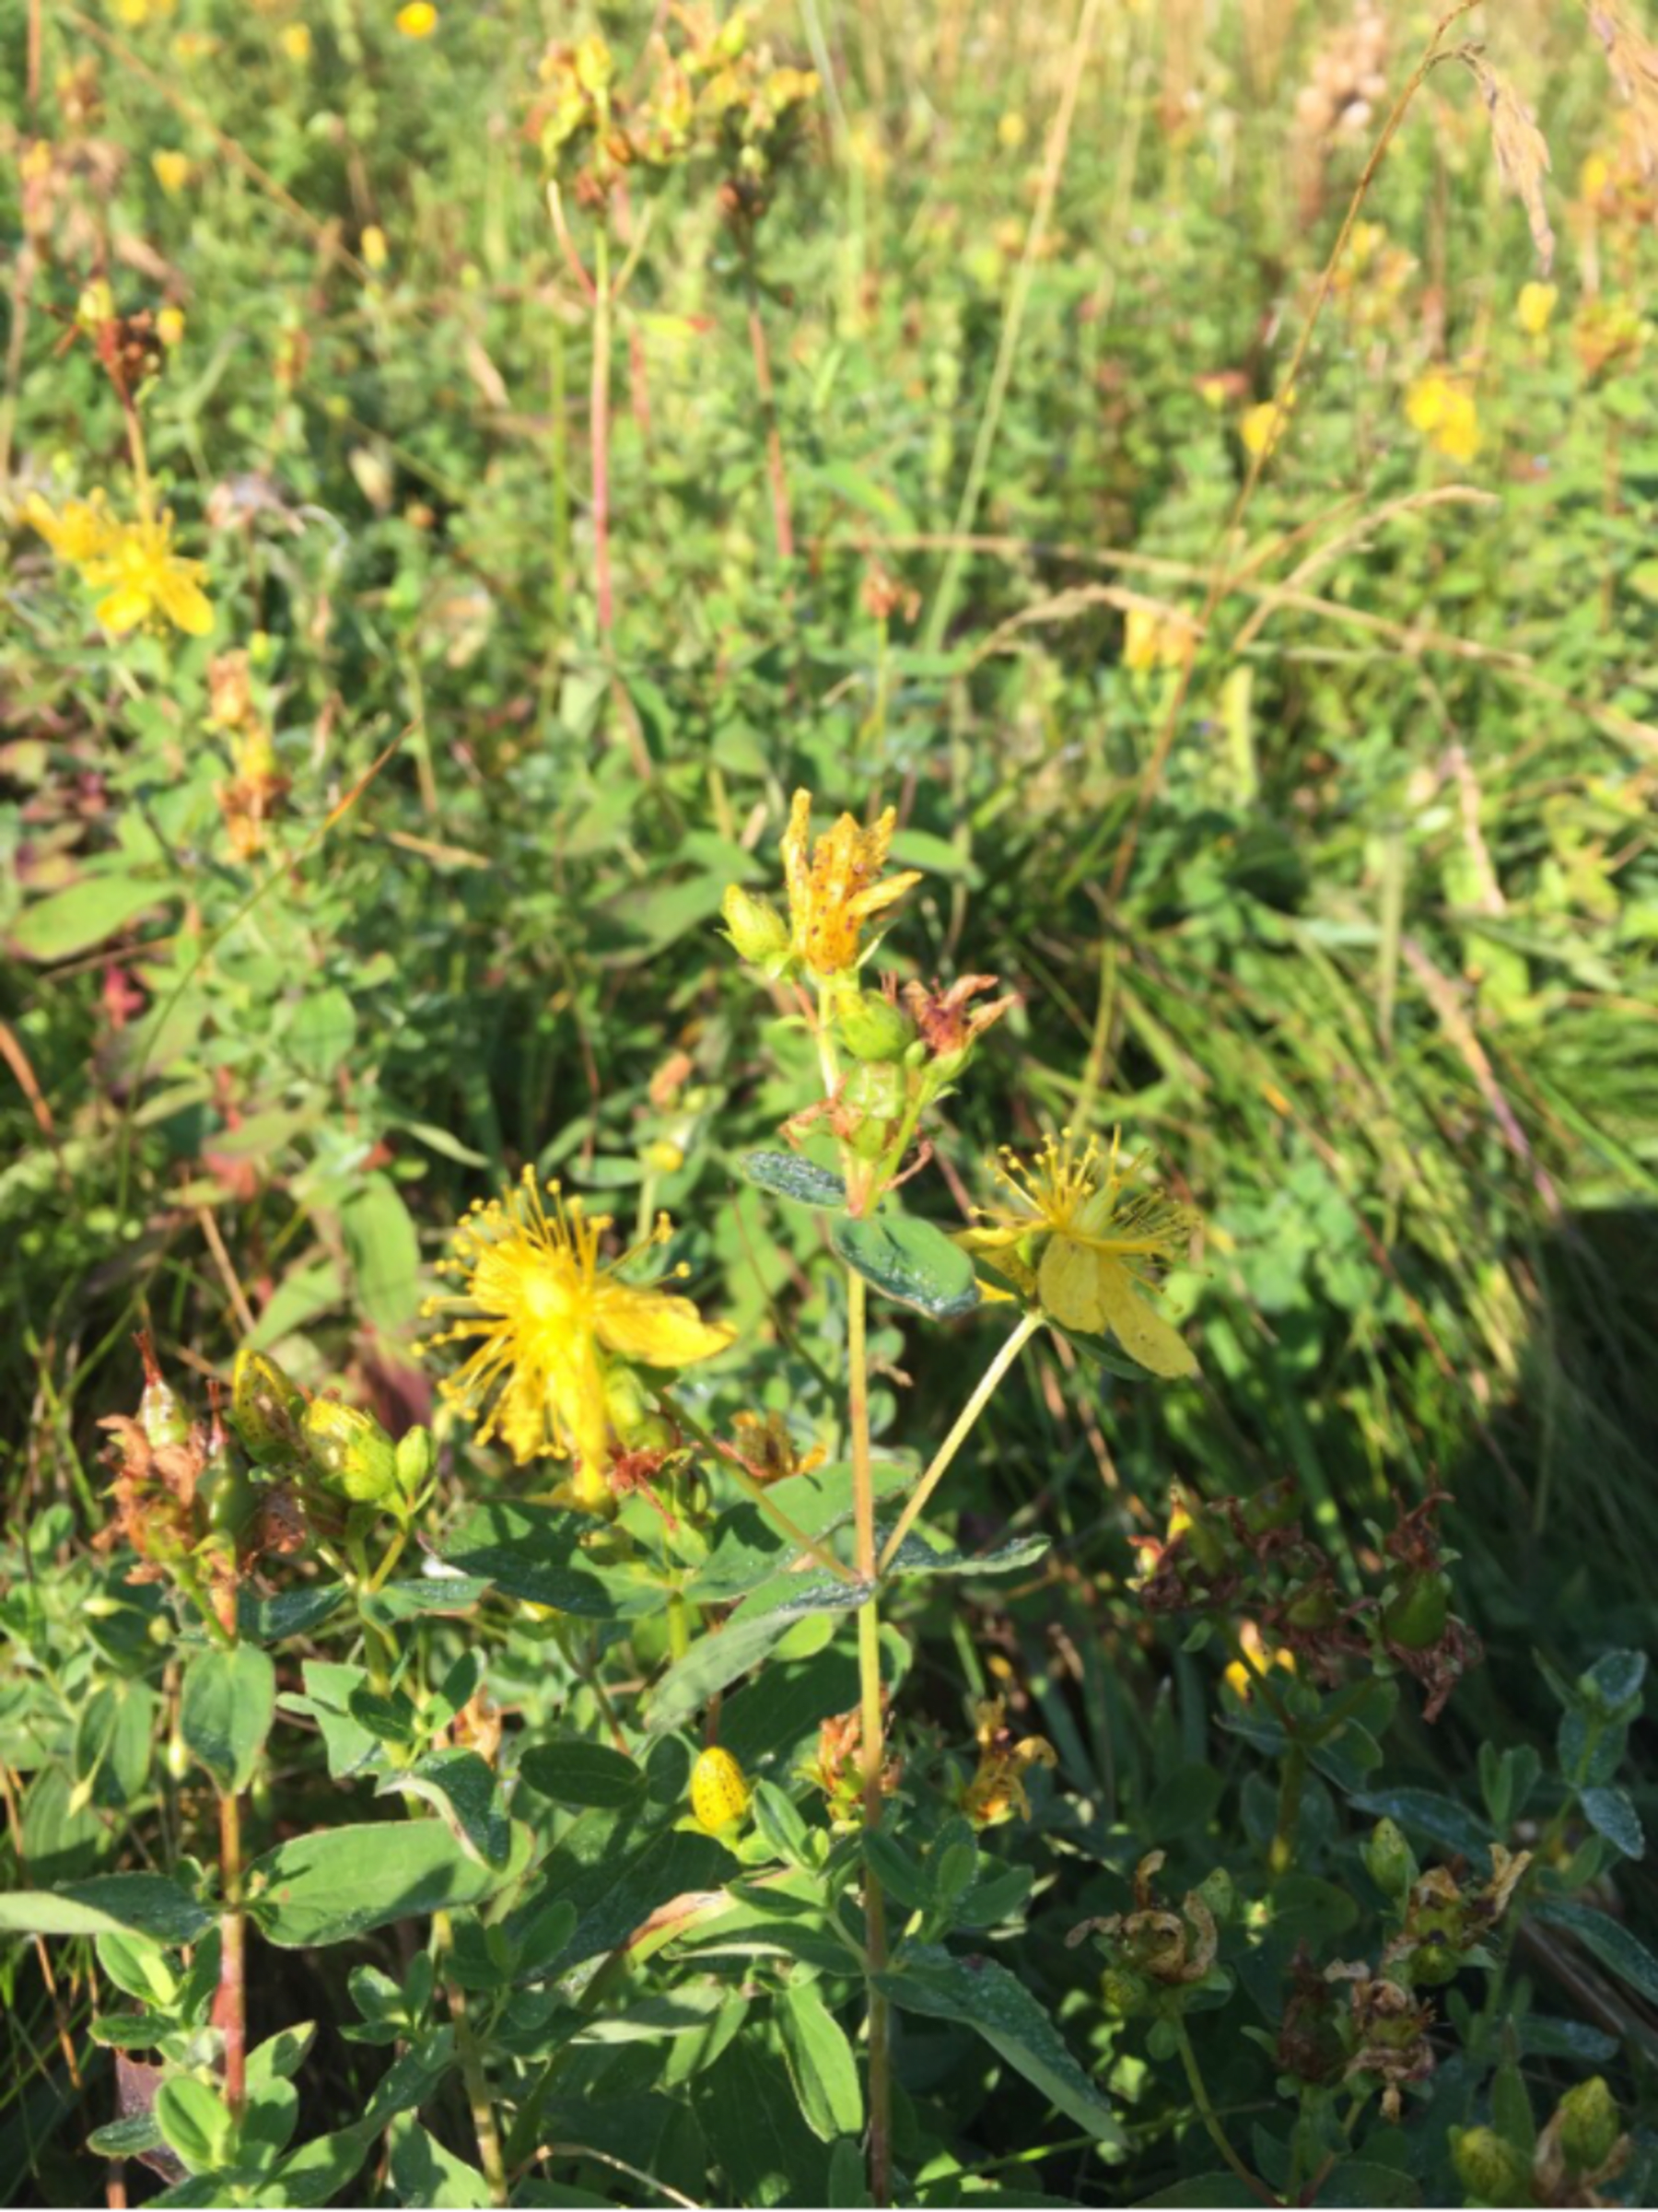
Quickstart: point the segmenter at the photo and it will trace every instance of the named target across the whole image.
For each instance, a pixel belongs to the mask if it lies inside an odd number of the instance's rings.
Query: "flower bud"
[[[190,1421],[175,1395],[163,1377],[150,1338],[142,1333],[137,1340],[146,1381],[138,1410],[138,1422],[152,1450],[186,1444],[190,1434]]]
[[[1617,2146],[1622,2128],[1620,2113],[1603,2077],[1596,2076],[1573,2086],[1562,2096],[1557,2113],[1559,2147],[1569,2167],[1578,2172],[1594,2172],[1605,2164]]]
[[[1417,1863],[1402,1831],[1391,1818],[1382,1818],[1362,1847],[1363,1862],[1373,1882],[1389,1897],[1397,1901],[1407,1894],[1417,1877]]]
[[[1102,1977],[1101,1990],[1103,2006],[1107,2012],[1124,2018],[1132,2018],[1145,2007],[1150,1995],[1150,1985],[1142,1976],[1123,1966],[1114,1965],[1107,1968]]]
[[[1451,1590],[1450,1580],[1442,1571],[1407,1576],[1383,1608],[1382,1625],[1384,1640],[1406,1650],[1423,1651],[1437,1644],[1443,1634],[1449,1616]]]
[[[648,1143],[642,1148],[641,1158],[648,1170],[658,1175],[671,1175],[677,1173],[684,1165],[685,1154],[682,1147],[667,1139],[657,1139]]]
[[[730,884],[722,898],[721,910],[729,939],[743,961],[762,968],[775,968],[788,956],[790,941],[788,925],[768,900],[752,895],[739,884]]]
[[[303,1427],[306,1442],[326,1488],[358,1504],[376,1504],[390,1501],[400,1490],[396,1448],[387,1433],[371,1414],[332,1399],[317,1399],[306,1408]]]
[[[837,994],[835,1011],[840,1036],[854,1057],[866,1062],[889,1062],[900,1059],[917,1035],[916,1024],[900,1007],[879,991],[864,990],[847,983]]]
[[[730,1753],[718,1746],[705,1748],[693,1765],[690,1782],[690,1799],[693,1815],[705,1829],[716,1833],[741,1820],[748,1810],[752,1793],[740,1764]]]
[[[1452,2159],[1456,2177],[1469,2196],[1495,2206],[1519,2206],[1533,2202],[1531,2167],[1522,2152],[1488,2126],[1451,2130]]]
[[[395,1462],[398,1488],[405,1504],[412,1507],[418,1502],[431,1477],[436,1461],[436,1447],[430,1430],[416,1426],[404,1434],[395,1445]]]
[[[301,1426],[306,1408],[305,1398],[275,1362],[264,1354],[243,1347],[235,1358],[228,1421],[254,1462],[280,1469],[302,1457],[304,1449]]]

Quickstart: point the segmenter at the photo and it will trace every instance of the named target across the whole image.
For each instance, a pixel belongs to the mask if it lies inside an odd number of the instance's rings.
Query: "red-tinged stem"
[[[213,2013],[224,2040],[224,2085],[226,2101],[235,2124],[239,2126],[246,2102],[246,2051],[245,1918],[241,1909],[242,1879],[239,1801],[233,1792],[220,1797],[221,1877],[223,1905],[220,1920],[221,1953],[219,1984]]]
[[[870,1422],[865,1281],[857,1271],[848,1268],[848,1393],[854,1484],[856,1567],[871,1592],[858,1613],[865,1831],[872,1833],[882,1823],[884,1739],[881,1674],[878,1576]],[[870,2194],[878,2206],[888,2205],[891,2195],[891,2081],[888,1999],[875,1983],[888,1962],[884,1894],[872,1867],[866,1858],[863,1879],[868,1990],[869,2174]]]
[[[752,230],[744,231],[744,264],[749,334],[764,423],[775,537],[779,561],[787,566],[794,557],[794,543],[787,475],[767,343],[761,314]]]

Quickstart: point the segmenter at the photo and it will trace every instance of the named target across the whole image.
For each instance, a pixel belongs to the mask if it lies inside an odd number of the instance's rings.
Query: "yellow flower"
[[[1025,145],[1028,135],[1028,122],[1022,112],[1010,110],[1002,114],[998,122],[997,134],[999,146],[1006,151],[1016,152]]]
[[[1279,399],[1262,402],[1245,410],[1239,421],[1239,436],[1247,451],[1253,456],[1269,457],[1284,438],[1296,396],[1292,388],[1284,392]]]
[[[1534,339],[1540,339],[1547,333],[1559,296],[1556,285],[1533,280],[1522,286],[1516,304],[1516,319],[1522,331]]]
[[[408,4],[399,9],[394,19],[397,30],[403,36],[412,40],[423,40],[432,35],[438,26],[438,11],[428,0],[408,0]]]
[[[994,1265],[1062,1328],[1092,1336],[1110,1331],[1138,1363],[1163,1378],[1188,1376],[1197,1372],[1197,1359],[1176,1331],[1141,1293],[1155,1285],[1155,1270],[1183,1257],[1199,1219],[1194,1211],[1149,1188],[1128,1189],[1140,1162],[1136,1157],[1119,1169],[1120,1133],[1115,1134],[1107,1154],[1092,1138],[1079,1153],[1068,1130],[1045,1140],[1032,1167],[1005,1147],[996,1175],[1011,1202],[979,1211],[991,1225],[968,1231],[960,1239],[969,1251],[994,1254]]]
[[[479,1425],[480,1443],[499,1435],[520,1466],[539,1457],[577,1457],[576,1500],[591,1510],[608,1502],[605,1474],[609,1422],[606,1397],[606,1356],[674,1369],[714,1356],[734,1340],[732,1328],[703,1322],[690,1300],[655,1287],[637,1287],[620,1279],[619,1269],[671,1233],[664,1216],[649,1237],[612,1266],[600,1263],[599,1244],[610,1217],[587,1217],[578,1198],[566,1202],[556,1184],[548,1187],[546,1206],[532,1169],[526,1169],[520,1188],[475,1210],[454,1233],[455,1256],[442,1269],[463,1279],[461,1291],[428,1301],[427,1316],[450,1312],[457,1317],[430,1344],[471,1343],[473,1347],[459,1370],[440,1386],[442,1397]]]
[[[1407,394],[1406,412],[1410,424],[1435,450],[1459,464],[1470,462],[1479,450],[1480,439],[1477,407],[1472,393],[1436,369],[1414,380]]]
[[[158,518],[145,518],[115,527],[107,544],[81,566],[85,580],[106,594],[95,609],[98,619],[116,633],[125,632],[159,616],[187,635],[203,636],[212,629],[214,610],[199,581],[205,570],[201,563],[178,557],[171,549],[172,517],[165,512]]]
[[[389,261],[389,245],[383,229],[379,225],[368,225],[362,230],[360,241],[363,260],[369,269],[377,274],[384,270]]]
[[[1032,1810],[1023,1778],[1033,1766],[1040,1765],[1051,1771],[1057,1765],[1057,1756],[1050,1742],[1040,1737],[1029,1737],[1011,1743],[1003,1726],[1005,1701],[995,1697],[979,1703],[973,1708],[979,1755],[976,1773],[962,1792],[961,1811],[975,1827],[983,1828],[1005,1821],[1015,1813],[1029,1821]]]
[[[151,156],[152,169],[164,192],[170,197],[178,197],[189,183],[193,171],[193,165],[188,156],[177,149],[160,149]]]
[[[871,828],[861,828],[851,814],[844,813],[827,834],[811,841],[811,796],[802,790],[794,794],[788,825],[781,844],[788,899],[792,950],[814,976],[827,978],[853,967],[858,959],[860,932],[865,922],[896,902],[921,878],[919,872],[905,871],[882,882],[881,877],[896,824],[895,808],[888,807]]]
[[[1185,619],[1137,603],[1128,608],[1126,617],[1123,664],[1135,673],[1178,668],[1187,656],[1193,633]]]
[[[175,306],[166,306],[159,310],[157,317],[157,333],[163,345],[170,348],[180,344],[184,336],[186,322],[182,311]]]
[[[24,506],[25,520],[46,540],[55,556],[65,564],[79,568],[106,553],[120,528],[107,512],[101,492],[95,491],[89,500],[69,500],[59,514],[39,491],[30,493]]]
[[[295,22],[284,27],[280,35],[280,42],[286,58],[301,66],[309,61],[312,52],[312,36],[309,26],[302,22]]]
[[[114,13],[124,27],[134,29],[144,28],[151,19],[171,16],[176,0],[114,0]]]
[[[1256,1664],[1252,1667],[1244,1657],[1235,1658],[1224,1671],[1223,1679],[1241,1700],[1247,1702],[1252,1694],[1258,1673],[1269,1666],[1295,1673],[1296,1663],[1293,1652],[1286,1647],[1279,1647],[1268,1653],[1264,1644],[1258,1625],[1252,1620],[1244,1620],[1240,1625],[1239,1641],[1244,1651]]]
[[[1596,151],[1586,156],[1581,166],[1579,175],[1579,189],[1582,199],[1596,202],[1606,190],[1611,181],[1611,164],[1604,153]]]

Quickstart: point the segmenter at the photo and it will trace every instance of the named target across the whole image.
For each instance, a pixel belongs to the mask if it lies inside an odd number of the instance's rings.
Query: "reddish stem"
[[[220,1798],[222,1910],[220,1920],[221,1949],[219,1983],[214,2007],[214,2021],[224,2038],[224,2096],[234,2122],[239,2126],[246,2102],[246,2050],[245,1919],[241,1910],[241,1874],[239,1803],[233,1792]]]

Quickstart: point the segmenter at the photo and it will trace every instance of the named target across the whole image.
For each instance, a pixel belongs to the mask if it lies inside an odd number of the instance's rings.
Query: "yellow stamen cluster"
[[[454,1254],[439,1270],[461,1279],[460,1291],[428,1300],[426,1314],[455,1317],[424,1349],[457,1342],[473,1346],[461,1366],[439,1387],[444,1399],[477,1423],[480,1443],[499,1436],[520,1466],[541,1457],[577,1457],[576,1499],[591,1509],[605,1503],[610,1417],[606,1390],[611,1359],[673,1369],[711,1357],[733,1341],[733,1329],[704,1322],[688,1298],[623,1281],[620,1270],[650,1246],[666,1241],[672,1230],[665,1215],[644,1242],[610,1265],[600,1260],[600,1240],[612,1224],[608,1216],[588,1216],[578,1197],[566,1200],[556,1183],[542,1191],[531,1168],[519,1188],[502,1199],[477,1204],[454,1232]]]
[[[1195,1211],[1148,1188],[1129,1188],[1140,1164],[1137,1157],[1119,1167],[1120,1134],[1115,1134],[1108,1153],[1092,1138],[1079,1151],[1068,1129],[1046,1139],[1032,1165],[1006,1147],[994,1174],[1012,1202],[980,1211],[988,1226],[968,1231],[963,1240],[970,1250],[995,1255],[994,1265],[1061,1327],[1094,1336],[1110,1331],[1140,1365],[1163,1377],[1189,1375],[1197,1370],[1194,1354],[1142,1293],[1155,1286],[1156,1270],[1182,1258],[1199,1220]]]
[[[169,512],[123,522],[110,512],[102,494],[95,491],[88,500],[69,500],[59,513],[39,492],[29,496],[24,515],[64,564],[77,569],[84,581],[104,594],[94,613],[111,632],[123,633],[158,617],[192,637],[208,634],[213,625],[213,605],[201,587],[204,565],[179,557],[171,549],[172,517]]]

